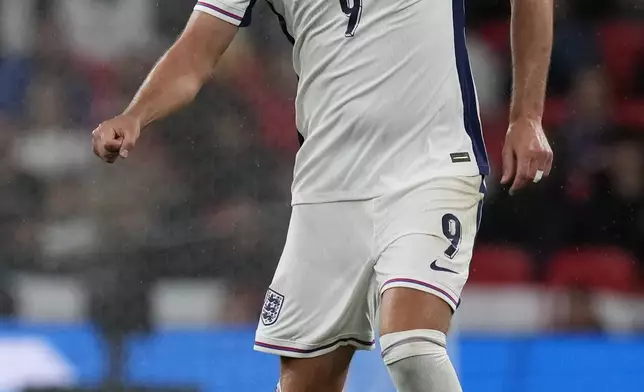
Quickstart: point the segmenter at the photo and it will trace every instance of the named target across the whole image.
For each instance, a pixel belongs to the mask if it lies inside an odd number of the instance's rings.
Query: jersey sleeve
[[[237,26],[244,27],[250,24],[250,19],[251,11],[256,0],[199,0],[193,10],[207,13],[223,20]]]

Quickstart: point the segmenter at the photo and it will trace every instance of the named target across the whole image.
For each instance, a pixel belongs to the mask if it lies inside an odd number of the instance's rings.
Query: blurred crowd
[[[289,217],[289,194],[293,159],[298,147],[293,105],[296,83],[290,64],[290,47],[266,5],[258,2],[251,27],[242,31],[193,106],[147,130],[130,159],[108,166],[92,156],[89,133],[101,121],[122,111],[153,64],[181,30],[195,2],[168,0],[0,0],[0,280],[15,271],[41,271],[82,275],[93,289],[122,295],[124,286],[143,294],[147,284],[162,276],[218,276],[230,281],[240,300],[256,305],[281,252]],[[599,27],[642,25],[644,0],[597,2],[579,0],[557,1],[557,29],[550,82],[547,125],[556,158],[552,177],[533,189],[511,197],[497,184],[501,143],[505,132],[511,73],[507,24],[509,0],[469,1],[469,43],[489,150],[494,168],[479,241],[490,243],[514,243],[530,251],[539,272],[557,249],[589,243],[619,245],[644,261],[644,123],[642,119],[644,90],[644,35],[633,37],[635,48],[627,66],[630,74],[611,75],[605,40]],[[0,281],[0,310],[11,312],[11,299]],[[636,105],[628,117],[619,109],[624,105]]]
[[[558,2],[556,32],[544,123],[556,158],[551,177],[538,186],[511,197],[498,187],[488,199],[480,237],[481,241],[517,243],[530,251],[537,265],[536,273],[543,276],[544,266],[553,254],[564,247],[617,246],[627,250],[635,259],[644,260],[644,133],[644,56],[644,23],[642,17],[644,2]],[[499,166],[501,143],[505,124],[496,117],[501,113],[504,117],[507,112],[497,109],[482,113],[490,126],[486,129],[491,158]],[[482,34],[492,38],[488,42],[499,41],[494,35],[508,30],[487,20],[483,23]],[[504,83],[507,92],[510,81]],[[511,73],[506,69],[502,77]],[[505,95],[502,105],[508,102]]]

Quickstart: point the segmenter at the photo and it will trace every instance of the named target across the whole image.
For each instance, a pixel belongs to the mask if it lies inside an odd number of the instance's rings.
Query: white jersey
[[[296,103],[296,122],[302,145],[297,155],[292,190],[294,204],[370,199],[392,191],[421,184],[435,177],[487,175],[489,168],[481,131],[476,94],[466,49],[464,0],[274,0],[270,5],[277,15],[282,28],[293,45],[293,65],[299,79]],[[194,8],[240,26],[248,25],[255,0],[201,0]]]

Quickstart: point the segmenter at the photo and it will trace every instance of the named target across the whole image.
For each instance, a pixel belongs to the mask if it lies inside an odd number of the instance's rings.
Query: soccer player
[[[462,390],[446,351],[446,334],[467,278],[489,168],[480,125],[475,89],[466,49],[464,0],[275,0],[270,2],[288,39],[293,43],[293,65],[299,79],[296,106],[296,123],[302,144],[296,158],[292,191],[292,216],[283,253],[265,299],[256,335],[255,349],[281,356],[279,387],[282,392],[341,392],[354,350],[374,347],[374,329],[379,330],[383,359],[397,388],[401,392],[453,392]],[[248,25],[254,0],[199,0],[184,32],[155,66],[124,113],[100,125],[92,134],[96,154],[108,162],[129,156],[142,129],[192,101],[208,78],[239,27]],[[503,153],[503,183],[511,184],[511,193],[549,174],[553,157],[541,125],[553,31],[553,0],[514,0],[512,9],[513,89],[509,126]]]

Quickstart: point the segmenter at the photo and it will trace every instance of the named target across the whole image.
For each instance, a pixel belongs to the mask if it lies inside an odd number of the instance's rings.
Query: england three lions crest
[[[274,324],[277,320],[279,316],[284,300],[284,296],[276,292],[269,288],[266,294],[264,303],[261,314],[261,320],[264,325],[267,326]]]

